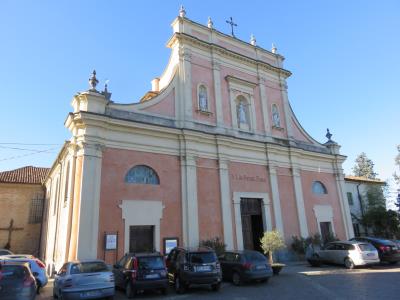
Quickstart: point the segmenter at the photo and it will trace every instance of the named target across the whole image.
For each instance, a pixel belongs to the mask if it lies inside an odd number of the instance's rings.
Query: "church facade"
[[[274,47],[271,52],[258,47],[254,38],[249,44],[214,29],[210,20],[207,27],[192,21],[182,11],[172,24],[173,34],[167,45],[172,50],[169,62],[162,75],[152,81],[152,89],[136,104],[119,104],[111,100],[107,90],[100,92],[96,90],[97,80],[94,74],[90,80],[91,90],[76,94],[72,101],[73,112],[68,115],[64,125],[71,131],[71,139],[65,143],[45,182],[48,202],[44,257],[48,266],[58,269],[64,261],[79,258],[102,258],[111,263],[128,251],[157,250],[163,252],[171,245],[196,246],[203,240],[219,237],[229,249],[258,249],[259,236],[263,231],[278,229],[289,245],[293,235],[307,237],[316,233],[326,236],[332,234],[343,240],[354,236],[345,190],[342,164],[345,159],[339,152],[339,146],[329,138],[327,143],[321,144],[308,135],[298,122],[289,104],[286,79],[292,74],[283,67],[284,58]]]

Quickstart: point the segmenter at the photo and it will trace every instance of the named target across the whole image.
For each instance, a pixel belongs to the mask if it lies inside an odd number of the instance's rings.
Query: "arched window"
[[[239,128],[250,129],[250,124],[249,107],[248,102],[244,96],[238,96],[236,100],[237,118],[238,126]]]
[[[200,111],[207,112],[209,111],[208,106],[208,98],[207,89],[205,85],[200,85],[198,89],[198,107]]]
[[[273,127],[281,128],[279,127],[281,127],[280,120],[280,116],[278,108],[276,104],[273,104],[272,107],[272,115]]]
[[[321,195],[323,194],[327,194],[327,190],[325,186],[319,181],[314,181],[312,185],[312,190],[313,194]]]
[[[126,183],[147,184],[159,185],[159,178],[156,172],[151,168],[147,166],[143,165],[138,165],[136,166],[135,166],[129,170],[125,177],[125,181]]]

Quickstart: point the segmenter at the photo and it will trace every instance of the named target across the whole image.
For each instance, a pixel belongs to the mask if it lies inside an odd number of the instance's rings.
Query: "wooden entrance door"
[[[261,200],[252,198],[243,198],[242,197],[240,206],[241,206],[242,233],[243,235],[243,245],[244,249],[249,250],[261,250],[260,245],[259,239],[261,238],[263,231],[262,211],[261,206]]]
[[[154,226],[130,226],[129,247],[129,251],[132,252],[151,252],[155,250],[154,243]]]

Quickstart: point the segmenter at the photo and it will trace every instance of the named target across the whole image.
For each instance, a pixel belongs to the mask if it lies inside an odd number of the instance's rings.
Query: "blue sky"
[[[70,137],[63,125],[66,116],[71,110],[70,101],[75,93],[89,88],[87,82],[91,72],[95,68],[102,83],[108,78],[114,101],[125,103],[136,102],[150,87],[150,80],[161,74],[168,61],[170,51],[165,46],[172,32],[169,24],[177,16],[180,3],[185,6],[188,18],[206,24],[208,15],[212,17],[215,28],[227,34],[231,31],[226,21],[231,15],[237,24],[236,36],[246,41],[254,34],[259,46],[270,49],[272,41],[286,58],[284,67],[294,73],[288,80],[290,102],[301,124],[317,140],[324,143],[327,126],[332,131],[334,140],[342,145],[341,152],[348,156],[344,171],[349,174],[357,155],[363,151],[374,161],[377,172],[382,179],[388,179],[394,171],[394,157],[399,143],[400,79],[398,72],[400,68],[400,1],[394,1],[145,1],[31,1],[3,0],[0,5],[0,98],[2,109],[0,143],[0,170],[12,169],[26,165],[50,166],[64,140]],[[49,151],[34,154],[30,151],[9,148]],[[6,143],[39,144],[44,145],[22,145]]]

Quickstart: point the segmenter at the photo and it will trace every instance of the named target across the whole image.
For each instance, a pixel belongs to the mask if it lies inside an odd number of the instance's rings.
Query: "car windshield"
[[[3,265],[0,271],[0,279],[4,278],[7,279],[17,279],[24,278],[27,271],[25,267],[24,266],[12,265]]]
[[[216,262],[216,258],[217,260],[215,253],[211,252],[198,252],[196,253],[190,253],[189,256],[189,261],[192,263],[198,264],[207,263],[212,263]]]
[[[138,268],[142,270],[162,269],[164,268],[164,263],[162,257],[156,256],[152,256],[154,257],[139,257],[138,260]]]
[[[266,258],[261,253],[257,252],[246,252],[244,255],[246,259],[246,261],[253,262],[262,262],[266,261]]]
[[[104,262],[83,262],[81,263],[73,264],[71,267],[71,274],[89,273],[102,272],[106,272],[109,270]]]
[[[360,244],[358,245],[362,252],[363,251],[374,251],[376,250],[375,247],[369,244]]]

